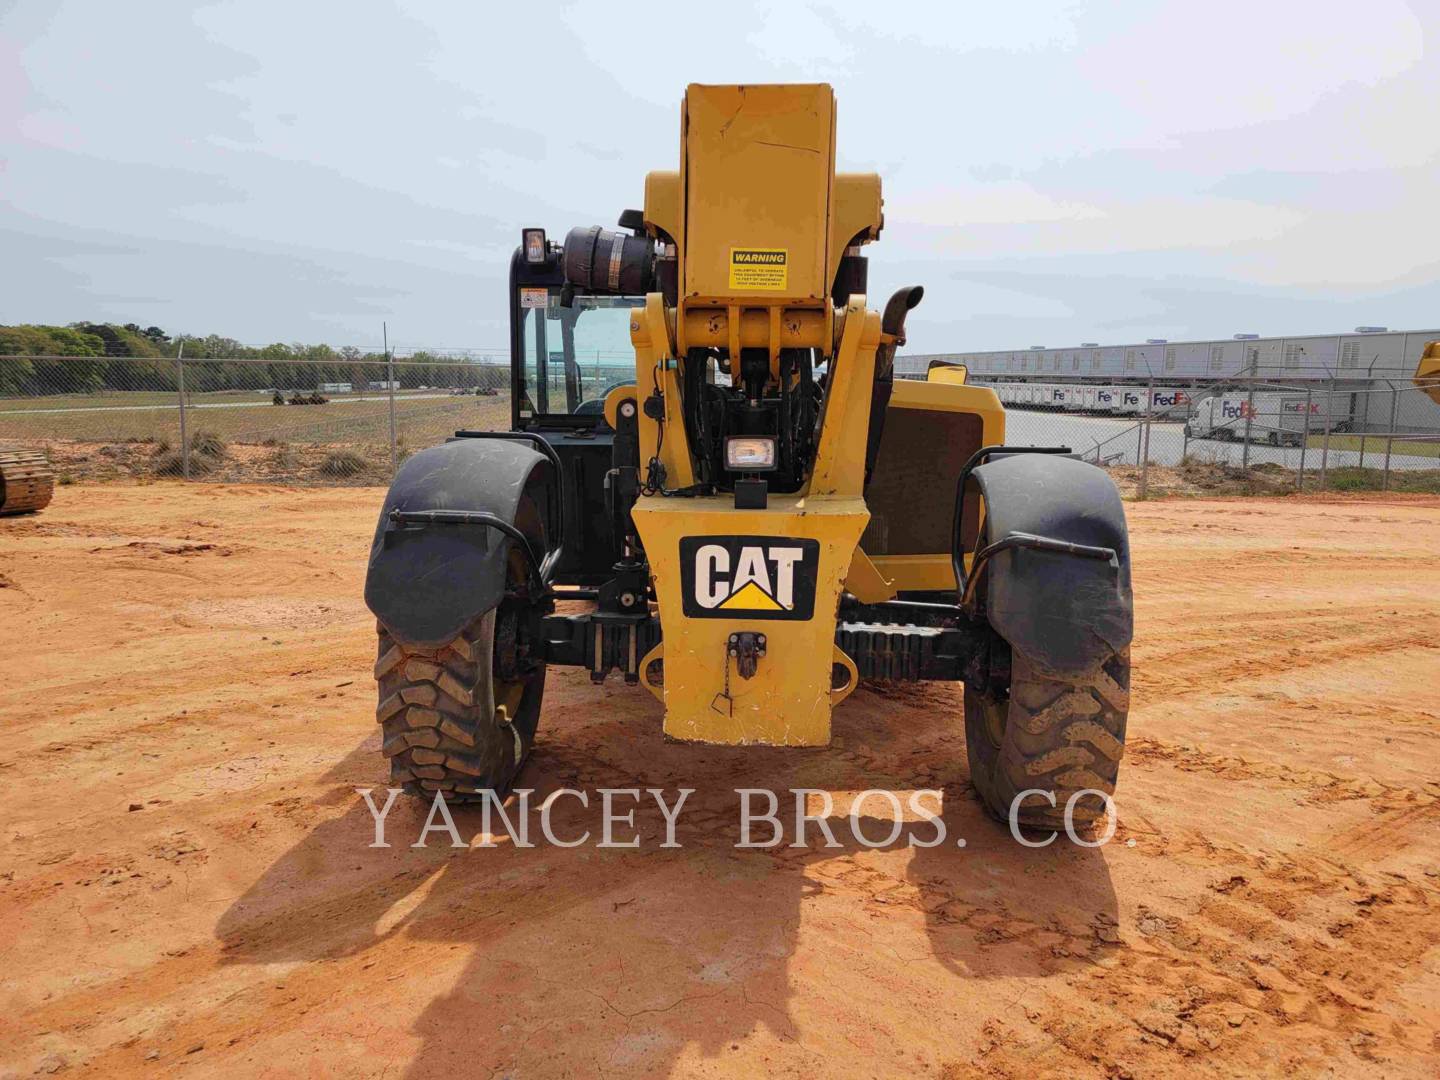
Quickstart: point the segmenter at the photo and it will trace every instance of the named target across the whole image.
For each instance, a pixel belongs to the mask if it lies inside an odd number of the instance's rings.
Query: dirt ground
[[[356,788],[384,788],[371,679],[373,624],[360,599],[365,557],[379,490],[312,490],[164,482],[143,486],[69,485],[40,517],[0,520],[0,635],[11,675],[0,709],[0,1075],[377,1076],[1120,1076],[1237,1075],[1434,1076],[1440,1040],[1440,500],[1432,496],[1132,503],[1138,614],[1131,734],[1117,799],[1120,827],[1107,847],[1026,849],[981,814],[968,788],[958,687],[858,691],[836,714],[834,748],[818,751],[720,749],[664,743],[656,704],[641,690],[552,672],[538,749],[523,779],[541,795],[565,786],[589,789],[593,803],[557,802],[553,828],[564,838],[600,828],[599,787],[696,788],[681,812],[675,848],[659,848],[664,823],[648,796],[637,814],[641,848],[452,848],[442,832],[415,849],[424,807],[402,801],[390,813],[384,850]],[[834,791],[839,848],[738,849],[737,786]],[[908,847],[934,830],[912,821],[893,847],[865,850],[840,815],[864,788],[943,788],[946,845]],[[455,815],[467,840],[481,831],[478,811]],[[865,805],[869,836],[885,833],[874,801]]]

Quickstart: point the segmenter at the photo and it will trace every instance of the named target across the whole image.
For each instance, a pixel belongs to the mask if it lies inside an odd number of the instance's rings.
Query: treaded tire
[[[1008,823],[1012,804],[1021,792],[1034,789],[1054,796],[1054,806],[1045,794],[1031,793],[1021,802],[1017,816],[1020,824],[1062,830],[1067,802],[1080,791],[1090,789],[1113,796],[1123,750],[1129,700],[1130,665],[1128,649],[1113,655],[1080,678],[1061,679],[1038,672],[1019,652],[1012,655],[1009,687],[983,694],[966,686],[964,696],[967,746],[972,782],[989,813]],[[1075,801],[1072,820],[1077,828],[1106,815],[1105,799],[1091,793]]]
[[[378,683],[377,719],[383,728],[382,751],[391,762],[391,784],[423,798],[443,789],[449,802],[480,801],[484,788],[504,797],[532,747],[544,688],[544,667],[507,682],[496,677],[496,627],[505,620],[493,610],[475,619],[456,637],[438,648],[414,648],[397,643],[381,624],[375,673]]]

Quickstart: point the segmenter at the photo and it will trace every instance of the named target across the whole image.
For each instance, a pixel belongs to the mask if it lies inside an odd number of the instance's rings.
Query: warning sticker
[[[738,291],[782,291],[788,288],[788,251],[784,249],[752,248],[731,248],[730,253],[729,288]]]
[[[520,305],[522,309],[543,309],[547,307],[548,299],[548,289],[542,288],[522,287],[520,291]]]

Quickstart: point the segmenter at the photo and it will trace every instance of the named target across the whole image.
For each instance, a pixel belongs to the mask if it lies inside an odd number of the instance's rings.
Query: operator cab
[[[516,250],[511,267],[510,310],[512,382],[512,426],[514,430],[551,429],[576,432],[609,431],[602,414],[605,396],[615,387],[634,382],[634,353],[630,341],[631,311],[644,306],[643,296],[586,294],[565,283],[560,247],[545,241],[543,230],[526,229],[527,243]],[[528,241],[532,234],[539,234],[540,260]]]

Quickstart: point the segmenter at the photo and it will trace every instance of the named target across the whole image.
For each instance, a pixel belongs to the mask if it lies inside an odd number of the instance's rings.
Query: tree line
[[[80,322],[66,326],[34,325],[0,326],[0,395],[22,396],[113,391],[176,391],[179,375],[175,360],[182,348],[185,360],[211,360],[215,362],[185,366],[186,393],[234,390],[313,390],[325,383],[351,383],[357,390],[386,378],[384,353],[347,346],[337,349],[325,344],[274,344],[250,347],[221,335],[170,335],[159,327]],[[509,377],[494,361],[457,360],[419,351],[395,362],[395,377],[401,388],[434,387],[494,387]],[[266,363],[226,363],[234,360],[262,361]]]

